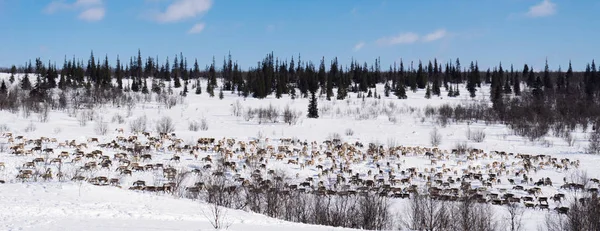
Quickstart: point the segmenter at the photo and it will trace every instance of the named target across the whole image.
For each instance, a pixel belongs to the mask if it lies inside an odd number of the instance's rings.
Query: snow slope
[[[98,187],[87,184],[69,183],[22,183],[0,185],[0,230],[46,230],[50,231],[69,230],[133,230],[214,230],[204,213],[210,214],[210,207],[206,204],[196,201],[147,194],[109,187]],[[227,218],[231,225],[228,230],[281,230],[298,231],[303,230],[318,231],[349,230],[338,228],[300,224],[283,221],[256,214],[233,210],[227,210]]]

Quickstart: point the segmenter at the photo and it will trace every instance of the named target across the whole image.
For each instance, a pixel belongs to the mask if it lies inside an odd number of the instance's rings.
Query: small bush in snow
[[[389,113],[388,116],[388,121],[394,124],[397,124],[398,120],[396,116],[391,113]]]
[[[103,121],[103,119],[100,119],[96,121],[95,130],[96,134],[99,135],[106,135],[108,131],[108,123]]]
[[[354,134],[354,130],[353,130],[350,128],[349,128],[345,130],[345,135],[348,136],[353,136]]]
[[[290,125],[294,125],[297,124],[298,121],[301,116],[301,112],[299,111],[295,111],[291,109],[290,109],[289,105],[286,105],[286,106],[283,113],[284,121],[286,123]]]
[[[466,154],[470,148],[467,143],[468,142],[459,142],[455,144],[454,150],[456,150],[457,154]]]
[[[244,116],[244,120],[247,121],[251,121],[254,117],[255,116],[255,112],[252,108],[248,107],[248,108],[243,115]]]
[[[123,124],[125,121],[124,117],[120,114],[118,113],[116,114],[115,114],[112,118],[111,122],[114,123]]]
[[[10,128],[5,124],[0,124],[0,133],[4,133],[10,131]]]
[[[155,128],[157,133],[171,133],[175,131],[175,125],[170,117],[166,116],[163,117],[157,121],[156,128]]]
[[[342,136],[338,133],[330,133],[327,138],[327,140],[341,140]]]
[[[31,132],[36,131],[37,127],[35,125],[31,120],[30,122],[24,130],[24,131],[28,133],[29,132]]]
[[[143,132],[147,131],[146,130],[147,119],[146,116],[141,116],[134,120],[129,123],[130,130],[135,133]]]
[[[388,148],[393,148],[397,146],[397,143],[395,138],[389,137],[391,138],[388,138],[387,142]]]
[[[575,139],[572,133],[570,132],[565,132],[563,138],[566,143],[567,141],[568,146],[571,147],[574,145],[575,141]]]
[[[84,112],[81,112],[77,118],[78,121],[80,126],[83,127],[84,127],[88,124],[87,123],[88,120],[84,114]]]
[[[596,131],[593,131],[590,135],[588,140],[589,142],[587,150],[590,154],[600,154],[600,129],[596,129]]]
[[[190,121],[188,124],[188,130],[191,131],[198,131],[200,127],[200,123],[194,120],[195,121]]]
[[[436,147],[440,145],[442,141],[442,137],[437,128],[434,128],[430,133],[430,142],[432,146]]]
[[[205,131],[207,131],[209,128],[208,123],[206,118],[202,118],[200,124],[200,130]]]
[[[485,140],[486,134],[484,130],[480,129],[472,130],[469,128],[467,131],[467,139],[471,141],[473,141],[479,143],[483,142]]]
[[[234,116],[238,117],[242,116],[243,112],[243,108],[240,101],[238,100],[236,100],[232,105],[232,112]]]

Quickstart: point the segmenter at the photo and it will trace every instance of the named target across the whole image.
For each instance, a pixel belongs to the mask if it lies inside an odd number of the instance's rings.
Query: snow
[[[449,104],[487,102],[489,90],[485,88],[478,90],[476,99],[470,99],[464,89],[458,98],[438,97],[424,99],[424,91],[408,92],[408,100],[398,100],[393,96],[384,98],[382,85],[377,87],[381,100],[371,99],[358,99],[355,94],[343,101],[319,99],[320,119],[306,119],[308,100],[303,98],[292,100],[286,94],[282,100],[270,96],[262,100],[241,97],[226,91],[224,99],[209,96],[205,91],[200,95],[195,95],[190,85],[190,91],[182,103],[168,109],[155,101],[137,104],[129,116],[126,108],[114,108],[109,105],[94,109],[94,113],[109,124],[108,135],[98,136],[94,130],[95,122],[91,121],[81,127],[77,118],[85,110],[80,110],[77,115],[63,111],[50,111],[48,122],[39,122],[38,115],[34,113],[26,119],[22,112],[15,114],[0,110],[0,124],[5,124],[14,135],[22,135],[29,138],[37,138],[41,136],[57,138],[59,142],[66,140],[85,142],[91,137],[97,137],[101,143],[109,142],[119,135],[114,129],[122,128],[126,131],[123,136],[131,135],[128,123],[141,116],[146,116],[148,120],[148,130],[154,130],[154,122],[166,115],[175,121],[177,137],[188,143],[194,143],[199,137],[232,138],[239,140],[249,140],[257,138],[269,138],[275,145],[280,138],[291,138],[321,142],[338,134],[344,142],[378,143],[385,146],[394,145],[430,147],[429,132],[436,126],[442,135],[441,149],[453,149],[458,142],[466,142],[470,147],[482,149],[488,152],[496,150],[514,153],[547,154],[557,158],[567,158],[581,161],[579,169],[586,171],[589,178],[600,178],[600,170],[595,166],[600,157],[585,154],[586,133],[579,131],[574,133],[576,141],[574,146],[570,146],[563,140],[549,135],[541,141],[532,142],[514,135],[505,125],[476,123],[450,123],[444,127],[437,125],[435,121],[425,115],[425,108]],[[166,195],[157,195],[126,190],[134,180],[142,179],[148,182],[156,182],[156,176],[151,173],[136,173],[134,177],[122,177],[123,189],[112,187],[99,187],[84,183],[35,182],[21,183],[14,178],[23,163],[31,160],[31,156],[23,157],[0,151],[0,162],[4,162],[6,166],[0,173],[0,180],[5,180],[7,184],[0,184],[0,219],[0,230],[204,230],[213,228],[201,211],[209,206],[200,202]],[[342,230],[337,228],[292,223],[238,210],[227,210],[232,223],[231,230]],[[281,110],[287,105],[303,114],[298,124],[270,123],[258,124],[257,120],[247,121],[232,114],[232,106],[238,100],[244,109],[274,106]],[[564,177],[570,175],[573,169],[568,171],[548,168],[529,175],[535,181],[542,177],[551,177],[555,187],[543,186],[543,196],[551,196],[558,192]],[[434,167],[424,156],[409,156],[402,159],[389,159],[394,163],[402,163],[403,167],[438,168],[443,164],[461,169],[456,159],[440,161]],[[299,182],[304,178],[317,176],[317,168],[310,166],[304,169],[279,161],[270,161],[267,168],[287,171],[289,176],[300,175],[295,181]],[[524,219],[527,230],[535,230],[546,213],[539,210],[527,210]],[[467,129],[485,131],[487,136],[482,143],[467,141]],[[199,121],[204,118],[210,128],[206,131],[188,131],[188,122],[194,120]],[[182,162],[174,165],[178,167],[199,167],[203,165],[189,156],[182,156]],[[373,160],[353,165],[354,169],[366,174],[367,170],[376,170]],[[167,162],[174,152],[163,150],[152,154],[157,156],[156,162]],[[393,199],[393,208],[396,213],[401,213],[407,200]],[[495,160],[473,160],[466,164],[484,166]],[[104,174],[109,177],[118,177],[114,170],[100,170],[95,174]],[[494,187],[511,189],[506,176],[502,176],[502,183]],[[110,121],[116,114],[125,117],[125,123],[121,124]],[[376,112],[378,116],[374,118],[360,118]],[[503,213],[503,208],[494,206],[499,215]],[[0,73],[0,79],[8,79],[8,74]],[[349,128],[355,133],[350,136],[345,134]],[[45,147],[56,148],[56,144],[45,144]],[[26,131],[32,123],[36,129]],[[330,166],[331,162],[327,160],[321,164]],[[74,169],[65,163],[68,172]],[[105,155],[112,156],[115,152],[108,151]],[[6,143],[8,139],[2,138],[0,144]],[[210,153],[201,153],[200,159]],[[558,206],[551,201],[551,208]],[[383,111],[391,111],[390,117]],[[88,151],[98,148],[92,145]],[[182,89],[175,89],[175,95]]]
[[[212,226],[204,214],[211,209],[209,205],[196,201],[129,191],[117,188],[99,187],[88,184],[72,183],[21,183],[0,185],[0,230],[91,230],[213,230]],[[267,217],[263,215],[227,209],[227,218],[231,225],[228,230],[287,230],[291,231],[302,230],[320,231],[347,230],[347,229],[302,224],[287,222]]]

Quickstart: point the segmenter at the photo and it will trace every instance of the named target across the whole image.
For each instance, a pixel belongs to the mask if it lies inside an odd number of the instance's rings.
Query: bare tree
[[[218,230],[225,229],[225,230],[229,228],[232,224],[232,223],[228,218],[228,216],[226,208],[219,206],[215,203],[214,203],[207,205],[207,208],[202,211],[203,215],[208,219],[210,223],[213,227],[214,228]]]
[[[510,202],[512,203],[508,203],[505,207],[508,213],[509,214],[507,218],[509,222],[510,230],[511,231],[518,231],[522,230],[522,221],[524,210],[518,203],[514,203]]]

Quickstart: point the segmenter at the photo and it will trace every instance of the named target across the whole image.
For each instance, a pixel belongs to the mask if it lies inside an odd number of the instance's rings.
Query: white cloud
[[[417,33],[411,32],[402,33],[396,36],[386,37],[380,38],[375,42],[380,45],[387,46],[401,44],[412,44],[417,42],[421,42],[426,43],[436,41],[448,36],[448,32],[444,29],[439,29],[423,36],[421,36]],[[361,45],[358,49],[362,48]]]
[[[447,35],[447,31],[444,29],[440,29],[438,30],[437,30],[424,36],[422,39],[425,42],[430,42],[438,40],[443,38]]]
[[[44,12],[48,14],[52,14],[57,12],[66,10],[69,11],[80,11],[78,18],[82,20],[89,21],[98,21],[104,18],[105,14],[105,8],[103,4],[103,0],[77,0],[71,3],[64,0],[57,0],[53,1],[45,7]]]
[[[168,6],[165,12],[158,13],[155,17],[155,20],[162,23],[175,22],[191,18],[193,18],[206,12],[212,7],[212,0],[175,0],[172,4]]]
[[[358,51],[364,47],[365,43],[366,42],[362,42],[362,41],[358,43],[354,46],[353,51],[356,51],[354,52]]]
[[[417,42],[419,39],[419,35],[415,33],[411,32],[406,32],[408,33],[403,33],[396,36],[388,37],[384,37],[377,40],[376,43],[380,45],[388,45],[407,44],[411,44]]]
[[[529,11],[526,14],[527,16],[532,17],[543,17],[550,16],[556,13],[557,9],[556,4],[551,2],[549,1],[551,0],[543,0],[542,2],[536,5],[530,7]]]
[[[197,34],[203,31],[205,27],[205,23],[199,23],[195,24],[189,31],[188,29],[188,34]]]
[[[96,7],[85,10],[81,14],[80,12],[79,19],[86,21],[98,21],[103,19],[105,14],[105,9],[102,7]]]

